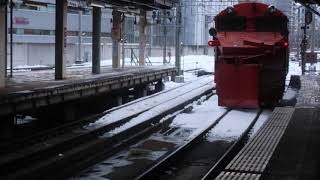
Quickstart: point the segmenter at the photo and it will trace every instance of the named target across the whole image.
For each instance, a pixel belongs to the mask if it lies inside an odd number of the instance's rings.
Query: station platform
[[[319,89],[320,77],[314,76],[301,76],[301,87],[297,99],[297,103],[295,107],[277,107],[269,118],[259,130],[225,168],[216,179],[226,180],[230,179],[235,180],[239,179],[262,180],[316,180],[320,179],[320,157],[318,154],[320,151],[320,103],[319,101],[320,93]]]
[[[131,66],[123,68],[114,69],[110,66],[101,67],[101,74],[91,74],[91,67],[84,67],[68,68],[66,74],[66,79],[58,81],[54,80],[54,70],[33,71],[25,72],[16,72],[12,78],[7,78],[6,83],[6,87],[0,89],[0,115],[4,115],[18,112],[34,108],[43,107],[49,105],[82,98],[125,88],[128,88],[158,81],[165,77],[170,76],[175,74],[175,68],[171,66]]]

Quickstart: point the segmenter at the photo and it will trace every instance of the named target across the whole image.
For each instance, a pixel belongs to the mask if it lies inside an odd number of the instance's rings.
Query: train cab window
[[[257,33],[258,32],[281,32],[287,29],[287,19],[282,17],[268,16],[265,16],[261,17],[256,17],[255,24]]]
[[[247,18],[242,16],[219,16],[221,17],[217,17],[216,24],[216,28],[218,32],[237,32],[246,31],[247,27]]]

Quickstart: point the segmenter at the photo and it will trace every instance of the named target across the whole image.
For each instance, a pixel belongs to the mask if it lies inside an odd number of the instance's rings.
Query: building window
[[[16,30],[16,34],[20,35],[24,34],[24,29],[18,28]],[[13,32],[14,32],[14,31],[13,30]]]

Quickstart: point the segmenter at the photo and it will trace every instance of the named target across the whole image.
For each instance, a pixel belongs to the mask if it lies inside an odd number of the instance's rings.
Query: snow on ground
[[[208,72],[214,72],[214,56],[204,55],[189,55],[187,56],[183,56],[181,59],[181,63],[182,69],[186,71],[196,69],[200,69],[204,70]],[[289,75],[301,75],[301,67],[299,66],[299,62],[295,61],[290,61],[289,67]],[[160,65],[162,65],[163,59],[162,57],[150,57],[150,59],[151,63],[155,66]],[[91,62],[87,62],[82,64],[81,65],[77,64],[72,65],[70,68],[84,67],[91,67]],[[110,59],[106,59],[108,60],[102,60],[101,62],[101,66],[108,66],[112,65],[112,60]],[[131,66],[130,59],[126,57],[126,61],[125,66]],[[295,53],[290,53],[290,58],[291,60],[295,59]],[[171,65],[175,65],[175,57],[171,57],[173,58],[169,64]]]
[[[300,75],[302,74],[301,67],[300,65],[299,67],[299,62],[295,61],[290,61],[289,64],[289,69],[287,77],[287,81],[288,79],[290,80],[291,75]]]
[[[187,70],[198,69],[196,68],[202,69],[208,72],[214,72],[214,56],[202,55],[191,55],[189,56],[185,56],[181,58],[182,69],[186,71]]]
[[[181,114],[179,115],[175,118],[170,126],[172,127],[187,128],[191,128],[195,129],[192,133],[187,140],[188,140],[196,136],[205,129],[224,113],[227,111],[226,108],[220,107],[218,105],[218,101],[217,96],[213,96],[210,98],[201,105],[196,105],[193,110],[192,113],[186,114]]]
[[[50,66],[42,65],[17,65],[19,66],[14,66],[15,69],[20,69],[35,68],[41,68],[48,67]],[[9,69],[10,69],[10,67],[6,67]]]
[[[181,59],[181,65],[183,70],[186,71],[198,69],[200,69],[204,70],[208,72],[214,72],[214,56],[204,55],[189,55],[187,56],[182,56]],[[301,75],[301,67],[300,67],[298,62],[296,61],[290,61],[290,64],[289,75]],[[149,58],[153,66],[162,65],[163,61],[163,57],[151,57]],[[86,63],[78,64],[73,64],[68,67],[68,68],[72,69],[76,69],[80,67],[91,67],[93,63],[89,62],[84,62]],[[42,67],[46,67],[48,66],[42,65],[34,65],[30,66],[26,65],[22,65],[20,66],[15,66],[15,68],[31,68]],[[110,59],[106,59],[101,61],[101,66],[111,66],[112,64],[112,60]],[[126,61],[125,66],[136,66],[130,62],[130,58],[126,58],[125,61]],[[175,65],[175,57],[173,56],[169,64],[171,65]],[[294,60],[295,58],[295,53],[291,53],[290,55],[290,59]],[[191,73],[187,73],[188,76]]]
[[[207,140],[211,142],[222,139],[227,141],[231,141],[235,140],[242,135],[242,134],[247,128],[252,121],[253,121],[257,114],[257,110],[233,110],[227,114],[219,123],[216,127],[211,130],[208,134]]]
[[[187,56],[183,56],[181,59],[181,65],[183,70],[185,71],[184,76],[185,81],[188,82],[196,80],[196,74],[195,76],[196,71],[200,70],[204,70],[208,72],[214,72],[214,56],[204,55],[189,55]],[[291,52],[290,57],[289,70],[287,78],[287,85],[289,81],[292,74],[293,75],[301,75],[301,66],[299,66],[299,62],[297,61],[290,61],[295,59],[295,54]],[[158,65],[162,65],[163,61],[163,57],[150,57],[150,62],[151,60],[152,65],[156,66]],[[108,59],[109,60],[103,60],[101,63],[102,66],[112,65],[112,60]],[[131,66],[130,59],[126,57],[126,61],[125,66]],[[172,59],[169,64],[171,65],[175,65],[175,57],[172,57]],[[90,67],[92,62],[88,62],[81,65],[82,66],[86,66]],[[166,86],[171,86],[171,85],[175,86],[174,83],[167,83],[168,85]],[[74,65],[70,68],[76,68],[80,65]]]
[[[299,92],[295,89],[288,88],[284,94],[282,99],[286,100],[290,100],[296,98],[298,93]]]
[[[149,160],[154,161],[164,155],[167,151],[151,151],[151,150],[147,152],[143,152],[144,156],[135,156],[130,153],[132,153],[131,151],[127,152],[122,152],[113,157],[106,160],[94,166],[81,174],[82,175],[78,177],[68,178],[71,180],[88,180],[86,179],[94,180],[109,179],[104,177],[105,176],[111,173],[116,169],[120,167],[123,167],[128,166],[134,164],[133,160]],[[139,149],[137,149],[137,151],[142,151]],[[137,152],[140,153],[142,152]]]
[[[102,179],[103,176],[112,172],[114,168],[127,166],[134,163],[124,159],[118,158],[118,156],[115,157],[111,159],[107,159],[107,161],[104,161],[94,166],[88,171],[80,175],[82,176],[78,177],[73,177],[68,179],[71,180],[84,180],[88,179],[89,176],[91,180],[95,180]],[[109,164],[106,164],[107,163]]]
[[[189,82],[197,79],[196,74],[195,76],[196,71],[201,70],[199,69],[204,70],[208,72],[214,72],[214,56],[202,55],[190,55],[186,56],[182,56],[181,59],[181,66],[182,70],[186,71],[184,75],[185,82]],[[161,57],[151,57],[149,58],[153,66],[156,66],[163,65],[163,58]],[[79,64],[75,64],[71,65],[70,69],[75,69],[81,67],[90,67],[92,66],[91,62],[87,62],[80,65]],[[101,60],[101,66],[110,66],[112,65],[112,61],[111,59]],[[125,62],[125,66],[136,66],[133,64],[131,64],[131,59],[126,57]],[[170,63],[167,64],[171,65],[175,65],[175,57],[172,57]],[[174,83],[169,83],[168,86],[172,85],[175,86]]]
[[[196,71],[203,70],[207,71],[208,72],[214,72],[214,56],[202,55],[190,55],[186,56],[183,56],[181,59],[182,69],[185,71],[184,76],[185,82],[189,82],[192,81],[197,80],[196,73]],[[299,62],[295,61],[291,61],[291,60],[295,60],[295,54],[291,52],[290,57],[289,70],[287,78],[287,83],[288,85],[291,75],[301,75],[301,67],[299,66]],[[162,65],[163,58],[161,57],[150,57],[150,60],[154,66]],[[91,67],[91,62],[85,62],[87,63],[79,64],[74,64],[67,68],[74,69],[78,69],[82,67]],[[113,63],[111,59],[106,59],[108,60],[102,60],[101,62],[101,66],[109,66]],[[178,86],[178,84],[172,82],[168,82],[167,84],[166,82],[167,89]],[[21,68],[30,67],[46,67],[42,65],[35,65],[33,66],[20,66]],[[126,57],[126,62],[125,66],[131,66],[130,59]],[[173,65],[175,64],[175,57],[172,57],[172,61],[168,64]]]
[[[159,96],[155,96],[154,98],[150,98],[143,101],[141,101],[130,106],[127,106],[123,108],[117,110],[105,115],[98,120],[94,123],[92,123],[86,127],[90,129],[93,128],[97,128],[113,122],[118,121],[124,118],[129,117],[140,112],[142,112],[152,107],[155,107],[174,98],[178,95],[184,95],[186,99],[187,98],[190,98],[196,92],[194,92],[190,94],[187,93],[191,91],[197,89],[196,93],[199,93],[205,89],[211,88],[213,86],[213,82],[212,81],[212,85],[208,85],[204,87],[200,88],[202,86],[211,82],[213,78],[209,77],[202,77],[197,81],[193,83],[187,84],[182,88],[179,88],[169,92],[160,94]],[[148,115],[152,115],[155,113],[159,113],[162,109],[156,108],[158,109]],[[179,103],[181,101],[177,102],[176,102],[170,106],[171,108],[175,104]],[[169,107],[164,106],[163,109],[167,109]],[[146,118],[148,117],[143,117]]]
[[[213,82],[211,85],[207,85],[202,87],[200,87],[192,91],[185,93],[181,96],[178,98],[177,98],[170,100],[163,104],[161,104],[134,118],[130,121],[122,126],[113,130],[107,134],[117,134],[122,132],[128,129],[129,128],[134,126],[142,122],[149,120],[149,119],[158,115],[160,115],[164,112],[169,110],[173,107],[176,107],[177,105],[182,103],[182,102],[200,95],[201,94],[206,91],[211,89],[213,86]]]
[[[181,59],[181,65],[183,70],[189,70],[199,68],[203,69],[209,72],[213,72],[214,68],[214,58],[213,56],[203,55],[190,55],[186,56],[182,56]],[[162,65],[163,63],[163,57],[151,57],[149,58],[153,66]],[[86,63],[78,64],[74,64],[70,66],[70,68],[85,67],[91,67],[93,63],[89,62],[84,62]],[[108,66],[112,65],[112,60],[110,59],[106,59],[101,61],[101,66]],[[125,62],[125,66],[134,66],[134,64],[131,64],[131,59],[126,57]],[[175,57],[172,57],[170,63],[167,64],[174,65],[175,65]]]
[[[167,81],[169,82],[165,82],[165,90],[169,90],[180,86],[183,84],[181,83],[176,83],[172,81]]]

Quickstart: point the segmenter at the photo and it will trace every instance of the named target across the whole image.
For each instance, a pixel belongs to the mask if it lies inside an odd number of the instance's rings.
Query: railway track
[[[232,145],[232,146],[228,148],[228,149],[223,155],[210,169],[201,179],[202,180],[206,180],[213,179],[217,177],[221,171],[223,171],[225,167],[237,154],[244,146],[248,139],[249,139],[250,133],[251,131],[258,119],[260,114],[262,113],[262,111],[261,109],[258,113],[257,117],[255,119],[242,134]]]
[[[143,171],[143,173],[139,175],[135,178],[136,180],[149,179],[214,179],[215,175],[222,171],[225,165],[232,159],[245,143],[249,136],[251,131],[255,124],[258,120],[263,110],[259,110],[254,117],[252,117],[251,121],[242,133],[240,137],[228,144],[228,148],[224,148],[225,153],[213,153],[216,146],[210,146],[208,142],[204,141],[205,137],[209,131],[214,132],[216,126],[217,126],[228,118],[227,117],[235,110],[228,110],[222,115],[203,130],[196,136],[183,145],[178,148],[166,156],[149,168]],[[210,159],[210,156],[215,156],[211,159],[216,159],[216,162],[211,162],[211,166],[208,162],[204,163],[203,160],[197,161],[203,163],[200,165],[196,165],[196,168],[187,166],[194,166],[194,164],[190,163],[190,159],[194,159],[190,156],[197,156],[197,149],[200,153],[207,154],[206,158]],[[197,157],[193,158],[197,160]]]
[[[70,122],[54,128],[45,130],[25,137],[10,139],[10,141],[2,142],[0,144],[0,157],[2,153],[3,154],[14,151],[39,142],[43,142],[50,138],[52,138],[63,134],[73,129],[77,128],[81,128],[86,125],[94,122],[98,119],[106,115],[117,111],[118,110],[126,108],[137,104],[138,107],[140,102],[141,103],[147,100],[155,98],[165,94],[179,89],[188,86],[192,84],[192,82],[189,82],[181,86],[175,87],[171,89],[162,91],[158,93],[145,97],[141,98],[117,107],[111,109],[98,114],[93,115],[86,118],[75,121]],[[140,111],[126,117],[121,120],[117,121],[113,124],[115,127],[140,114],[158,105],[159,104],[153,104],[152,106],[143,108]],[[109,128],[112,128],[111,124]]]
[[[48,132],[42,132],[45,141],[35,143],[20,150],[8,153],[2,153],[0,160],[0,167],[2,170],[0,173],[0,179],[36,178],[41,178],[45,177],[51,179],[62,178],[72,174],[112,154],[147,135],[147,134],[156,130],[162,125],[168,122],[177,114],[185,111],[185,106],[191,103],[201,97],[212,92],[213,88],[213,83],[210,77],[200,78],[196,84],[189,83],[180,88],[178,87],[125,105],[111,110],[92,118],[89,120],[72,123]],[[97,121],[86,126],[82,126],[87,123]],[[39,135],[32,137],[38,139]],[[133,107],[138,108],[137,112]],[[66,166],[67,164],[71,165],[73,162],[72,166]],[[58,169],[59,173],[55,173]],[[156,102],[155,98],[159,99]]]

